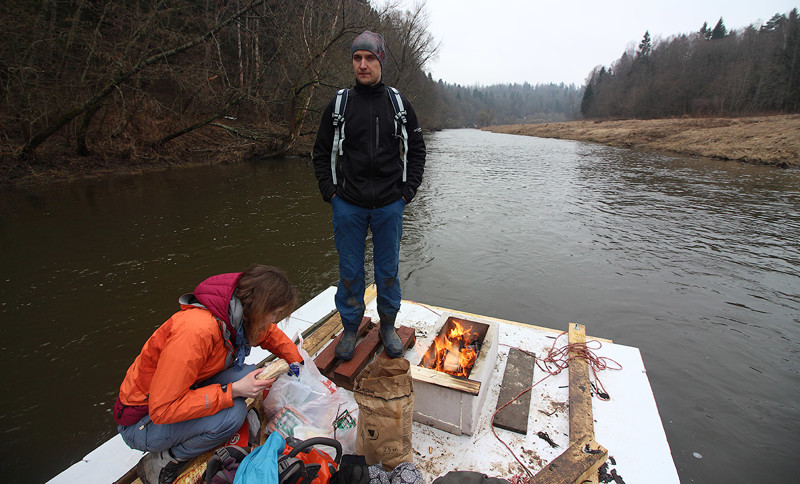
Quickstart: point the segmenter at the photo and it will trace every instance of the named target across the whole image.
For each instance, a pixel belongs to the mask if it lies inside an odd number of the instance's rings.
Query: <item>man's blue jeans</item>
[[[225,443],[244,423],[247,412],[245,398],[235,398],[233,407],[226,408],[213,415],[169,424],[154,424],[147,415],[134,425],[117,427],[126,444],[132,448],[143,451],[158,452],[169,449],[174,457],[181,460],[187,460]],[[236,381],[255,369],[256,365],[244,365],[239,371],[233,367],[223,371],[201,383],[200,386],[229,383]]]
[[[368,228],[372,232],[375,282],[377,289],[377,308],[382,324],[394,324],[401,301],[401,289],[398,277],[400,239],[402,235],[403,212],[406,204],[402,198],[384,207],[369,209],[350,204],[335,195],[331,201],[335,243],[339,256],[339,271],[340,277],[335,298],[336,307],[340,314],[344,328],[350,331],[356,331],[364,313],[365,271],[365,249]]]

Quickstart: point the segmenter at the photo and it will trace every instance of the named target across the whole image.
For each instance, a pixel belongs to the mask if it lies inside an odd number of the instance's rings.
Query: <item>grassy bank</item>
[[[768,116],[733,118],[705,118],[595,121],[585,120],[557,123],[492,126],[483,129],[493,132],[593,142],[619,147],[652,149],[688,155],[788,167],[800,167],[800,115],[776,115]]]

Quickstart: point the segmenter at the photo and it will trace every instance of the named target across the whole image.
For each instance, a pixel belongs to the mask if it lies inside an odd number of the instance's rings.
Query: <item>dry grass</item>
[[[800,115],[775,115],[743,118],[699,118],[597,121],[586,120],[558,123],[494,126],[483,129],[493,132],[572,140],[595,142],[618,147],[632,147],[666,151],[688,155],[788,167],[800,167]]]

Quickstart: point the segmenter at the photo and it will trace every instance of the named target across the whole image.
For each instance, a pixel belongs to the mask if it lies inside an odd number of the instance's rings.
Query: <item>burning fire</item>
[[[478,347],[478,334],[471,329],[460,324],[457,320],[453,319],[451,328],[435,338],[432,347],[426,354],[422,361],[422,365],[429,368],[456,376],[467,377],[477,357]]]

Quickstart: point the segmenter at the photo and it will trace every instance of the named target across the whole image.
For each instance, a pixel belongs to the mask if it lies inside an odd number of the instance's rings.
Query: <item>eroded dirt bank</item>
[[[493,126],[482,129],[493,132],[603,143],[610,146],[662,150],[681,154],[787,167],[800,167],[800,115],[776,115],[768,116],[733,118],[706,118],[596,121],[586,120],[557,123]]]

